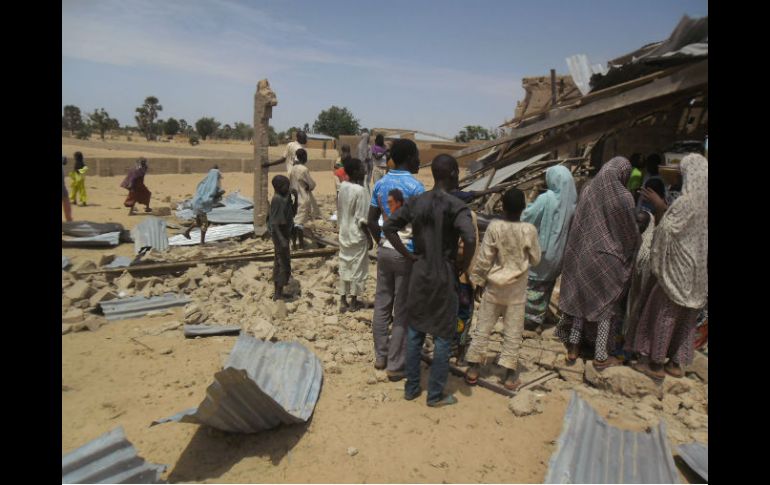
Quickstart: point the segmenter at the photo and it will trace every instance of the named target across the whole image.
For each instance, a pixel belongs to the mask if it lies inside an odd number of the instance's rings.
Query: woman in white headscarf
[[[570,224],[577,202],[577,192],[572,174],[566,167],[560,165],[548,168],[545,175],[548,190],[537,198],[522,214],[521,221],[533,224],[537,229],[542,256],[539,264],[529,270],[525,324],[527,328],[537,328],[543,324],[546,312],[556,280],[561,272],[563,256]]]
[[[642,193],[655,207],[657,224],[653,237],[649,264],[655,284],[646,299],[640,318],[630,338],[630,349],[647,358],[632,367],[657,381],[662,380],[667,374],[676,377],[683,377],[682,366],[692,363],[696,322],[699,312],[707,302],[708,282],[707,266],[708,248],[708,163],[706,158],[697,154],[690,154],[683,159],[680,165],[683,179],[681,195],[669,207],[656,193],[646,189]]]

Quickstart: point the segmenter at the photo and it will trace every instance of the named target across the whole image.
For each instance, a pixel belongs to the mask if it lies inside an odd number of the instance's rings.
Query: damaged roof
[[[150,463],[138,456],[135,447],[127,440],[122,426],[100,436],[92,441],[76,449],[62,457],[62,483],[140,483],[145,484],[160,483],[160,476],[167,466]]]
[[[184,295],[180,296],[173,293],[167,293],[163,295],[150,298],[139,296],[102,301],[99,305],[107,320],[120,320],[134,318],[142,316],[150,312],[185,305],[191,301],[189,298]]]
[[[148,216],[131,230],[131,234],[134,241],[136,255],[145,247],[150,247],[154,250],[164,252],[169,249],[169,245],[167,232],[167,228],[165,220],[152,216]]]
[[[206,243],[210,242],[222,240],[235,237],[243,236],[254,232],[254,225],[253,224],[229,224],[209,227],[206,234]],[[200,228],[194,228],[190,234],[190,239],[185,238],[181,233],[170,237],[168,241],[170,246],[176,246],[195,245],[200,244]]]
[[[610,425],[573,391],[571,400],[565,414],[562,432],[557,442],[557,448],[550,460],[545,483],[679,483],[679,476],[675,466],[666,434],[665,422],[661,420],[658,426],[645,432],[637,432],[620,429]]]
[[[260,340],[242,333],[237,340],[223,369],[215,374],[213,383],[208,387],[204,401],[198,406],[152,423],[153,425],[172,421],[203,424],[228,432],[253,433],[272,428],[282,424],[293,424],[306,422],[312,414],[320,393],[322,381],[322,366],[315,354],[297,342],[272,342]]]

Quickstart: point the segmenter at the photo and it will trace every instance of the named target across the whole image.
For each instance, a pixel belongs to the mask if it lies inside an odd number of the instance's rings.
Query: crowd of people
[[[473,195],[458,190],[459,166],[455,158],[442,153],[431,162],[434,185],[428,192],[418,179],[419,153],[414,141],[398,139],[386,147],[380,134],[371,147],[365,132],[354,159],[349,145],[343,146],[333,174],[337,183],[337,221],[339,229],[339,312],[358,311],[367,305],[361,300],[368,271],[369,250],[377,245],[376,288],[373,305],[372,334],[376,369],[384,370],[391,381],[406,379],[404,399],[413,400],[421,394],[420,371],[425,336],[432,335],[433,353],[427,392],[428,406],[456,404],[456,397],[445,393],[451,355],[468,362],[465,381],[475,385],[486,362],[491,332],[501,317],[503,322],[503,343],[497,364],[506,370],[502,385],[514,391],[522,384],[519,374],[519,354],[524,328],[542,330],[555,285],[560,275],[559,320],[554,333],[565,345],[567,366],[582,356],[592,360],[596,370],[625,364],[659,382],[667,376],[679,378],[693,357],[696,323],[707,304],[708,207],[707,194],[708,162],[701,154],[691,153],[680,162],[680,180],[666,186],[658,173],[659,155],[616,157],[606,162],[579,195],[571,171],[561,164],[545,171],[546,190],[528,204],[524,192],[512,187],[502,195],[503,216],[492,219],[480,240],[476,216],[466,203]],[[306,154],[298,148],[288,177],[275,176],[271,217],[276,213],[276,297],[281,299],[278,283],[288,281],[290,258],[286,237],[296,225],[314,217],[308,195],[316,185],[306,170],[294,168],[306,164]],[[468,328],[476,299],[477,316],[467,345]]]
[[[519,354],[524,329],[542,330],[557,280],[561,276],[558,306],[561,315],[554,333],[565,345],[567,365],[583,356],[598,370],[626,364],[659,383],[667,376],[679,379],[693,359],[698,321],[708,304],[708,162],[704,156],[691,152],[680,161],[679,180],[665,184],[658,171],[660,156],[616,157],[606,162],[578,195],[572,172],[563,165],[550,166],[545,173],[546,190],[528,204],[523,191],[510,187],[502,196],[503,217],[492,218],[481,239],[476,215],[466,204],[474,195],[459,190],[459,164],[447,153],[432,159],[433,189],[427,190],[415,176],[420,168],[419,151],[413,140],[396,139],[387,148],[380,134],[371,146],[366,132],[353,157],[349,146],[343,146],[334,170],[339,250],[339,312],[373,308],[372,335],[376,369],[383,370],[391,381],[406,379],[405,398],[411,400],[421,395],[420,376],[423,346],[427,335],[432,336],[433,354],[427,392],[428,406],[456,404],[457,398],[445,393],[451,355],[468,362],[465,382],[475,385],[486,362],[490,336],[499,318],[503,320],[503,340],[497,365],[505,369],[504,386],[512,391],[520,387]],[[285,163],[287,172],[272,178],[273,193],[267,224],[274,246],[274,300],[287,299],[283,289],[291,279],[291,248],[304,248],[304,225],[322,216],[313,192],[317,185],[307,167],[306,134],[297,132],[297,141],[289,144],[283,157],[269,165]],[[222,174],[215,166],[198,185],[192,203],[195,220],[184,236],[198,226],[204,243],[209,213],[222,196]],[[66,220],[72,220],[70,203],[86,205],[85,175],[88,169],[80,152],[75,153],[70,192],[65,184],[66,157],[62,157],[62,201]],[[138,202],[149,213],[151,193],[143,182],[148,169],[146,159],[139,159],[120,185],[129,191],[124,204],[132,215]],[[363,300],[371,250],[376,246],[376,291],[372,304]],[[476,323],[470,328],[476,300]]]

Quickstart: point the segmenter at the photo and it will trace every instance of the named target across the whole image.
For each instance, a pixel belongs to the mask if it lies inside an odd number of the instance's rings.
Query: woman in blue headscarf
[[[525,315],[525,328],[535,329],[543,324],[550,299],[557,278],[561,272],[563,256],[571,220],[576,207],[577,193],[574,180],[571,173],[566,167],[559,165],[548,168],[546,172],[546,182],[548,189],[526,208],[521,217],[521,221],[530,223],[536,226],[542,253],[541,261],[537,266],[530,268]]]
[[[199,183],[192,201],[192,206],[195,217],[193,224],[184,232],[184,236],[189,240],[191,230],[197,226],[201,228],[201,244],[205,244],[205,235],[209,226],[207,215],[213,208],[214,204],[221,198],[224,192],[220,187],[222,177],[221,173],[217,168],[213,168],[209,172],[206,177]]]

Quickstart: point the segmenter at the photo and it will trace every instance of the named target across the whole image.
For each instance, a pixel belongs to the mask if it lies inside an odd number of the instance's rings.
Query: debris
[[[352,457],[358,454],[358,452],[357,448],[353,447],[348,447],[347,450],[347,454]]]
[[[124,271],[122,275],[114,282],[120,290],[126,290],[134,285],[134,280],[133,276],[129,273]]]
[[[93,292],[90,286],[84,281],[78,281],[67,290],[64,295],[74,301],[82,300],[89,297]]]
[[[663,389],[647,376],[626,366],[616,366],[607,368],[600,372],[595,369],[592,361],[586,364],[585,371],[585,376],[586,380],[596,387],[629,397],[642,397],[646,395],[662,396]]]
[[[315,341],[317,335],[315,331],[308,329],[302,333],[302,337],[311,342]]]
[[[77,221],[75,222],[62,222],[62,233],[68,236],[81,238],[86,237],[92,237],[115,232],[119,233],[125,229],[120,223],[97,223],[86,221]]]
[[[677,452],[685,463],[696,473],[708,483],[708,446],[697,442],[686,444],[684,444],[677,447]]]
[[[135,226],[131,231],[132,238],[134,239],[135,253],[139,254],[143,248],[150,247],[157,251],[164,252],[168,250],[169,246],[169,239],[167,235],[166,221],[154,216],[148,216],[140,223]]]
[[[62,335],[64,335],[71,332],[72,328],[72,326],[68,324],[62,324]]]
[[[246,235],[254,232],[254,228],[253,224],[228,224],[220,226],[212,226],[208,229],[206,237],[207,243]],[[200,244],[200,229],[196,228],[191,231],[189,240],[180,234],[173,236],[168,239],[169,246],[183,246],[196,245]]]
[[[62,256],[62,270],[64,270],[71,265],[71,263],[67,257],[63,255]]]
[[[114,269],[127,267],[131,265],[133,261],[133,259],[129,257],[121,256],[117,256],[108,264],[103,266],[104,269]]]
[[[94,262],[90,260],[81,260],[72,266],[71,271],[77,273],[81,271],[85,271],[92,270],[96,268],[96,266]]]
[[[205,424],[225,432],[253,433],[272,428],[281,424],[292,424],[306,422],[312,414],[320,393],[323,369],[317,357],[305,347],[295,342],[284,342],[274,343],[258,340],[243,333],[237,340],[223,369],[215,374],[214,381],[207,390],[205,400],[196,408],[189,409],[171,417],[155,421],[153,425],[172,421]]]
[[[167,348],[165,348],[159,351],[159,354],[164,355],[168,355],[172,353],[173,353],[173,349],[169,347]]]
[[[62,316],[62,323],[74,323],[81,322],[84,318],[84,314],[83,310],[79,309],[71,309]]]
[[[103,302],[98,306],[104,314],[108,320],[119,320],[138,317],[145,315],[151,311],[185,305],[190,301],[187,297],[181,296],[171,293],[163,294],[165,295],[149,298],[138,296],[126,298],[121,298]]]
[[[74,238],[62,239],[62,247],[81,247],[85,248],[92,247],[108,247],[117,246],[120,242],[121,232],[112,232],[106,234],[90,237]]]
[[[556,366],[559,375],[568,382],[581,383],[584,381],[585,368],[586,368],[585,362],[582,358],[578,358],[574,363],[569,363],[564,359],[560,359]]]
[[[288,311],[286,307],[286,304],[284,300],[276,300],[272,308],[271,317],[275,320],[281,321],[286,319],[288,316]]]
[[[708,357],[699,351],[695,351],[693,361],[691,365],[686,368],[686,374],[694,374],[704,382],[708,384]]]
[[[517,393],[514,397],[509,400],[508,407],[516,416],[521,417],[533,414],[539,414],[543,412],[543,405],[539,397],[533,392],[529,390],[524,390]]]
[[[550,460],[545,483],[679,483],[678,472],[675,466],[667,438],[665,422],[661,421],[658,426],[649,428],[647,432],[634,432],[620,429],[610,425],[573,391],[570,403],[565,414],[562,432],[557,441],[557,447]]]
[[[318,341],[314,342],[314,347],[319,350],[327,350],[329,346],[328,342],[322,341]]]
[[[185,307],[184,314],[184,320],[186,324],[195,324],[204,320],[207,316],[197,303],[190,303]]]
[[[326,325],[338,325],[339,321],[337,316],[328,316],[324,318],[323,324]]]
[[[98,264],[99,268],[100,267],[104,266],[112,262],[115,258],[116,257],[114,253],[107,253],[101,255]]]
[[[184,325],[184,336],[187,338],[193,338],[199,336],[233,335],[239,334],[241,330],[241,325],[231,325],[227,326],[223,325],[218,325],[204,324],[202,325]]]
[[[135,448],[126,438],[122,426],[100,436],[94,440],[62,456],[62,483],[161,483],[160,476],[165,471],[166,466],[147,462],[142,458],[138,456]]]
[[[105,323],[104,321],[97,319],[90,319],[85,322],[85,324],[86,328],[91,331],[96,331],[104,325]]]

